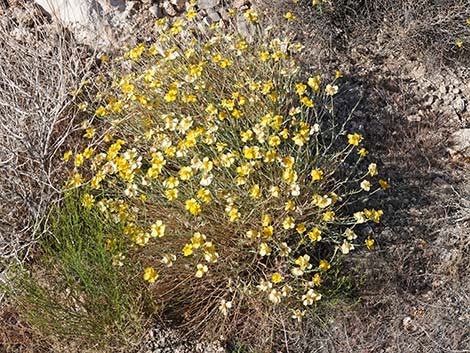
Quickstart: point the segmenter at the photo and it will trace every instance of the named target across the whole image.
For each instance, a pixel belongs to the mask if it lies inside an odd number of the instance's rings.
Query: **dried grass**
[[[74,103],[75,97],[71,89],[78,86],[80,81],[88,75],[92,62],[86,58],[87,49],[79,46],[64,30],[52,27],[36,8],[25,4],[23,9],[11,8],[0,17],[0,108],[0,254],[3,259],[0,269],[5,270],[7,264],[27,258],[49,203],[56,198],[60,190],[61,170],[58,157],[62,146],[73,131],[74,121]]]

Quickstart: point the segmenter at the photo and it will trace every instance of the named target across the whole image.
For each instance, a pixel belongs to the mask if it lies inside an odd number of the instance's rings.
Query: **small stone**
[[[153,4],[149,9],[149,10],[154,16],[158,18],[162,18],[163,16],[163,14],[160,8],[161,7],[157,5],[159,4]]]
[[[447,87],[443,85],[442,84],[439,88],[439,93],[441,93],[443,95],[447,93]]]
[[[170,2],[171,1],[165,0],[162,5],[163,9],[167,15],[171,16],[172,17],[176,16],[178,14],[174,7],[173,6]]]
[[[425,107],[429,107],[433,104],[436,97],[431,94],[429,94],[424,97],[424,105]]]
[[[453,144],[451,148],[451,152],[457,153],[462,155],[465,157],[469,158],[470,156],[470,128],[465,128],[467,129],[461,129],[453,133],[451,137]]]
[[[461,97],[457,97],[454,101],[453,103],[453,107],[457,113],[462,113],[465,109],[465,101]]]
[[[413,332],[416,331],[417,328],[416,327],[413,323],[412,317],[408,316],[404,318],[402,322],[404,330],[409,332]]]
[[[452,93],[456,94],[460,94],[461,93],[461,89],[457,87],[453,89],[452,92]]]
[[[221,19],[221,17],[218,12],[212,9],[208,9],[207,12],[207,16],[209,19],[211,23],[220,21]]]
[[[206,9],[204,10],[212,9],[218,6],[220,1],[218,0],[199,0],[198,3],[198,7],[201,9]]]

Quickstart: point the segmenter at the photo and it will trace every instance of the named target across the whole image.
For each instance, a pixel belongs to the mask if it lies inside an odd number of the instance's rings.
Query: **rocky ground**
[[[323,69],[341,69],[343,74],[340,96],[346,110],[362,100],[354,114],[355,128],[363,131],[373,158],[380,161],[379,170],[389,178],[392,188],[381,202],[386,215],[382,226],[371,230],[378,241],[378,249],[364,257],[356,257],[366,281],[360,291],[361,303],[331,316],[322,327],[305,326],[302,334],[286,334],[286,344],[272,350],[278,352],[447,352],[470,352],[470,265],[470,68],[458,62],[437,67],[418,55],[414,57],[397,52],[381,50],[379,37],[355,47],[329,48],[336,54],[334,58],[321,65]],[[153,3],[123,2],[109,9],[107,13],[121,13],[121,22],[115,20],[123,35],[119,41],[127,41],[130,29],[161,16],[177,16],[183,12],[186,5],[184,0],[166,0]],[[181,338],[178,332],[156,326],[145,338],[141,349],[143,353],[188,352],[226,352],[231,350],[220,344],[208,344]],[[247,1],[200,0],[200,19],[208,23],[225,19],[227,6],[257,6]],[[306,42],[306,50],[318,51],[318,44]],[[242,23],[241,28],[250,31]]]

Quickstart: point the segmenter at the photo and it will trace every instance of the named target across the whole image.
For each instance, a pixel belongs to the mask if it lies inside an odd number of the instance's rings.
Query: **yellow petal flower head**
[[[153,283],[157,280],[159,276],[153,267],[148,267],[144,269],[143,279],[146,281],[150,282],[148,283]]]
[[[312,241],[316,242],[321,240],[322,239],[321,234],[321,230],[316,227],[315,227],[311,229],[307,234],[311,241]]]
[[[384,190],[387,190],[389,187],[390,189],[390,187],[389,183],[385,180],[380,179],[379,182],[380,187]]]
[[[185,209],[189,211],[192,215],[197,216],[201,211],[201,207],[199,203],[193,198],[190,199],[185,201]]]
[[[376,163],[373,163],[369,164],[368,169],[368,173],[369,171],[370,176],[376,176],[378,174],[377,165]]]
[[[361,141],[363,140],[363,136],[361,134],[355,133],[353,134],[348,134],[347,137],[348,139],[348,143],[355,146],[358,146]]]
[[[311,171],[311,176],[313,181],[318,181],[322,179],[324,175],[324,172],[321,170],[315,169]]]
[[[326,271],[331,268],[331,266],[327,260],[320,260],[319,267],[322,271]]]
[[[328,84],[325,88],[325,93],[329,96],[334,96],[338,91],[338,86],[334,85],[332,85]]]
[[[364,240],[365,244],[369,250],[373,250],[374,249],[374,245],[375,243],[374,239],[370,238],[370,236],[366,239]]]
[[[271,276],[271,282],[275,284],[280,283],[282,280],[282,275],[280,273],[276,272]]]

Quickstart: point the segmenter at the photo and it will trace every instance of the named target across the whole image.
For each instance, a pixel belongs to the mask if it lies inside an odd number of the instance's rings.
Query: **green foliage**
[[[142,333],[142,296],[132,284],[133,267],[118,267],[106,247],[106,233],[119,231],[119,227],[105,220],[95,211],[88,211],[81,206],[77,194],[70,194],[54,211],[47,226],[48,232],[39,242],[39,255],[29,269],[21,269],[16,279],[15,297],[27,322],[42,333],[66,342],[74,343],[82,349],[86,347],[125,347],[132,344],[134,339]]]

